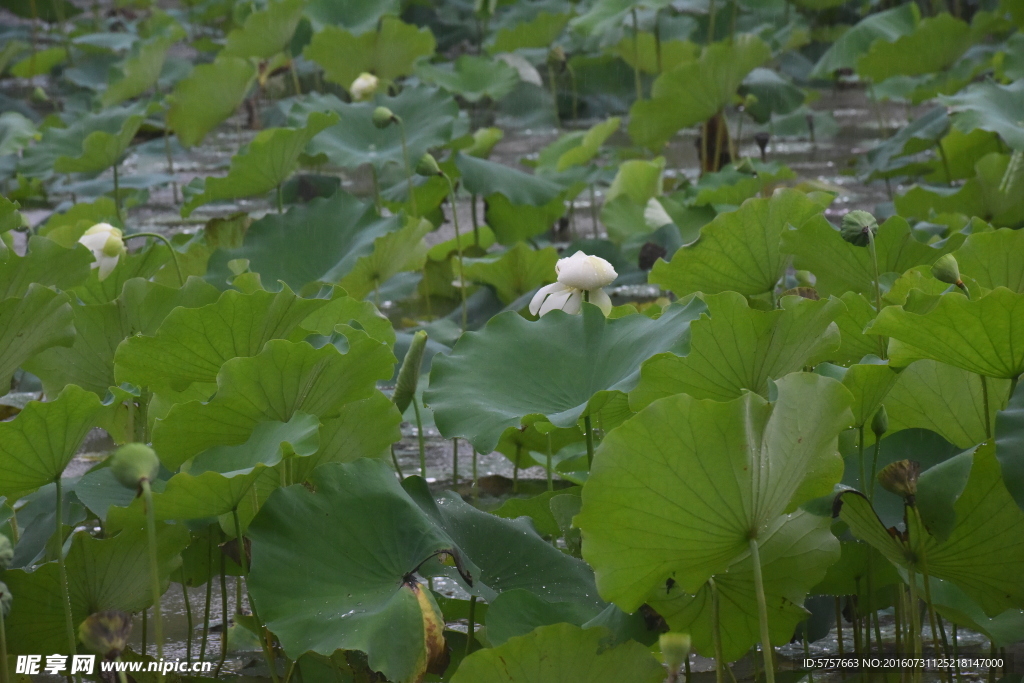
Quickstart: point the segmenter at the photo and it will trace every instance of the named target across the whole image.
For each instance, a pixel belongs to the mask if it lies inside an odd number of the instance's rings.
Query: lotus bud
[[[375,75],[365,72],[363,72],[353,81],[349,89],[352,99],[356,101],[360,101],[368,99],[373,96],[379,86],[379,80]]]
[[[8,588],[5,583],[0,582],[0,618],[6,620],[10,613],[12,604],[12,596]],[[4,665],[7,663],[0,663],[0,665]]]
[[[9,539],[0,533],[0,572],[10,567],[14,556],[14,549]]]
[[[672,675],[678,672],[688,657],[691,647],[691,637],[689,633],[670,632],[661,634],[659,638],[659,644],[662,654],[664,663]]]
[[[879,483],[888,491],[904,498],[908,503],[912,503],[916,494],[916,486],[920,471],[920,465],[917,461],[907,460],[901,460],[892,463],[885,467],[877,476]]]
[[[563,49],[559,46],[554,46],[549,51],[547,58],[548,64],[556,67],[563,65],[566,61],[566,55]]]
[[[889,426],[889,421],[884,404],[876,412],[872,419],[871,426],[872,431],[877,438],[881,438],[884,434],[888,432]]]
[[[933,276],[938,280],[947,284],[954,285],[963,290],[965,286],[961,278],[956,258],[951,254],[947,253],[936,260],[931,269]]]
[[[878,228],[877,220],[868,212],[861,210],[855,210],[846,214],[843,218],[841,228],[841,236],[847,242],[856,246],[867,246],[872,240]]]
[[[138,491],[143,481],[151,481],[155,479],[159,471],[160,462],[154,450],[142,443],[130,443],[119,448],[110,459],[110,468],[118,482],[127,488]]]
[[[117,610],[110,610],[92,614],[81,623],[78,630],[79,640],[90,650],[100,655],[107,660],[113,660],[120,656],[127,646],[127,642],[132,630],[132,620],[130,614]]]
[[[379,129],[384,129],[388,127],[393,123],[398,123],[398,117],[388,108],[383,106],[379,106],[373,110],[372,119],[374,126]]]
[[[415,171],[419,175],[428,177],[433,176],[439,176],[443,175],[435,158],[429,153],[425,153],[420,159],[416,166]]]
[[[393,400],[400,412],[404,413],[413,399],[417,388],[427,341],[427,333],[421,329],[414,334],[398,375],[396,387],[393,396]]]

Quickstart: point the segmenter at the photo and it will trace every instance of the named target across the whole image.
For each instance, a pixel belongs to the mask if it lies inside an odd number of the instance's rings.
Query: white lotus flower
[[[360,101],[368,99],[375,93],[379,85],[379,79],[374,75],[367,72],[363,72],[353,81],[349,89],[351,96],[354,101]]]
[[[584,291],[589,293],[589,302],[596,305],[607,315],[611,311],[612,305],[609,295],[601,288],[608,285],[616,279],[617,273],[609,262],[599,257],[585,254],[580,250],[571,256],[561,259],[556,264],[557,283],[540,288],[532,300],[529,307],[531,314],[542,316],[552,310],[561,310],[570,314],[579,314],[584,298]]]
[[[106,223],[99,223],[88,229],[78,241],[89,249],[95,258],[91,268],[99,268],[99,281],[104,280],[113,270],[119,262],[119,258],[126,252],[121,230]]]
[[[645,223],[649,229],[656,230],[666,225],[673,224],[673,220],[666,211],[661,203],[656,198],[651,198],[646,205],[644,212],[644,217]]]

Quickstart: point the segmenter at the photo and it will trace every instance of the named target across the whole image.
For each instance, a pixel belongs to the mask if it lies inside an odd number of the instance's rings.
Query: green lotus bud
[[[421,329],[414,334],[411,342],[400,369],[395,390],[393,396],[393,401],[400,412],[404,413],[413,399],[418,383],[427,340],[427,333]]]
[[[659,644],[665,665],[671,673],[678,672],[688,657],[691,647],[691,637],[689,633],[682,633],[670,632],[661,634],[659,638]]]
[[[855,210],[846,214],[843,218],[841,228],[841,234],[844,240],[856,246],[867,246],[872,239],[878,228],[877,220],[868,212],[861,210]]]
[[[10,613],[12,604],[12,596],[8,588],[5,583],[0,582],[0,618],[7,620],[6,619]]]
[[[907,460],[901,460],[892,463],[885,467],[877,476],[879,483],[888,491],[904,498],[908,503],[912,503],[916,493],[916,486],[920,471],[920,465],[917,461]]]
[[[31,94],[31,98],[34,102],[39,103],[45,103],[50,101],[50,99],[42,87],[36,86]]]
[[[415,171],[419,175],[428,177],[433,176],[439,176],[443,175],[435,158],[429,153],[425,153],[420,159],[416,166]]]
[[[375,127],[379,129],[384,129],[388,127],[393,123],[398,123],[398,117],[388,108],[383,106],[379,106],[372,112],[372,120]]]
[[[151,481],[156,478],[159,471],[160,462],[155,452],[152,448],[140,443],[130,443],[119,448],[110,459],[110,468],[116,479],[125,487],[134,490],[138,490],[144,480]]]
[[[90,650],[109,660],[117,658],[125,649],[132,630],[132,620],[130,614],[117,610],[110,610],[92,614],[81,623],[78,630],[79,640]]]
[[[884,404],[876,412],[872,419],[871,426],[872,432],[875,434],[876,438],[881,438],[881,436],[888,432],[889,426],[889,421]]]
[[[9,539],[0,533],[0,571],[6,570],[12,563],[14,555],[14,549]]]
[[[964,284],[961,279],[957,260],[953,255],[947,253],[936,260],[931,269],[933,276],[938,280],[947,284],[955,285],[963,290]]]
[[[559,46],[554,46],[549,51],[547,59],[548,63],[553,66],[558,66],[566,62],[566,55],[564,49]]]

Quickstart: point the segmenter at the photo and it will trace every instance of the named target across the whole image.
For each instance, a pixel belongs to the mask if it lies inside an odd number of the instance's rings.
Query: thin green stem
[[[4,623],[5,619],[2,608],[0,608],[0,683],[9,683],[5,625]]]
[[[475,634],[475,611],[477,599],[477,596],[473,595],[470,599],[469,613],[468,618],[468,626],[467,637],[464,656],[468,656],[470,653]]]
[[[59,474],[55,480],[56,507],[55,550],[57,558],[59,576],[61,587],[65,619],[65,629],[71,656],[77,655],[76,638],[73,622],[70,593],[63,549],[64,542],[63,533],[63,489],[62,478]],[[81,682],[81,675],[77,674],[75,679]]]
[[[393,462],[395,469],[399,476],[400,480],[404,480],[404,475],[398,461],[396,453],[393,444],[391,447],[391,454]]]
[[[213,578],[211,575],[206,582],[206,590],[204,608],[204,617],[203,628],[199,660],[204,662],[208,643],[212,593]],[[212,539],[209,539],[208,548],[208,563],[212,568],[213,560],[213,548]]]
[[[553,64],[549,61],[547,68],[548,70],[549,83],[553,104],[553,110],[556,124],[556,128],[561,128],[561,123],[557,95],[557,85],[555,71]]]
[[[249,573],[248,556],[246,550],[237,507],[232,510],[232,515],[236,536],[238,551],[243,575],[238,579],[240,584],[245,581]],[[264,633],[259,638],[269,670],[271,678],[274,683],[279,683],[279,678],[273,654]],[[259,617],[256,606],[251,597],[247,596],[252,615],[258,626],[260,631],[264,631],[263,624]]]
[[[710,0],[708,12],[709,19],[708,22],[708,27],[707,44],[710,45],[714,42],[715,27],[716,19],[716,4],[715,0]]]
[[[515,451],[514,462],[512,492],[514,494],[518,493],[518,474],[519,474],[522,445],[517,442]]]
[[[407,179],[408,191],[412,215],[419,216],[416,197],[414,191],[413,176],[413,172],[408,150],[404,122],[396,116],[401,140],[405,168]]]
[[[151,237],[159,240],[163,242],[171,252],[172,258],[179,281],[179,286],[184,286],[185,280],[180,265],[177,252],[168,238],[161,234],[149,232],[139,232],[123,236],[123,242],[133,238],[146,237]]]
[[[755,538],[750,538],[749,543],[754,574],[755,591],[758,605],[761,646],[765,667],[766,683],[774,683],[773,649],[770,642],[767,608],[762,575],[762,570],[757,541]]]
[[[553,449],[551,433],[547,433],[546,473],[547,477],[547,491],[553,491],[552,459],[553,455],[552,451]]]
[[[220,673],[226,660],[227,650],[227,641],[229,625],[228,612],[228,601],[226,571],[226,560],[223,550],[220,554],[220,582],[221,604],[221,647],[219,660],[214,673],[214,678],[219,679]]]
[[[426,477],[426,468],[425,445],[421,416],[417,399],[413,396],[412,400],[417,428],[417,434],[421,475],[425,479]]]
[[[591,417],[588,413],[584,419],[585,432],[588,464],[588,470],[592,468],[593,465],[594,455],[593,430]]]
[[[474,498],[478,493],[478,453],[474,446],[472,450],[472,469],[473,491]]]
[[[714,649],[716,666],[716,683],[724,683],[724,677],[723,670],[726,665],[724,658],[721,638],[720,621],[720,604],[718,591],[714,579],[710,578],[708,582],[711,594],[712,605],[711,620],[713,645]]]
[[[123,220],[121,212],[119,186],[119,175],[118,166],[116,163],[113,167],[113,181],[114,191],[115,213],[118,220],[123,226]]]
[[[880,452],[880,446],[881,436],[876,435],[876,439],[874,444],[870,478],[869,478],[867,495],[868,495],[869,502],[873,502],[873,492],[876,480],[877,480],[877,465]]]
[[[471,194],[471,218],[474,237],[474,245],[478,247],[480,246],[479,235],[479,223],[477,206],[478,198],[477,194]]]
[[[443,174],[448,183],[453,223],[456,236],[457,255],[459,264],[459,288],[461,297],[462,317],[462,323],[461,328],[464,333],[467,329],[468,313],[466,298],[466,290],[464,278],[463,250],[459,225],[455,191],[451,178],[447,175]]]
[[[141,654],[145,657],[148,653],[148,609],[142,609],[142,623],[141,646]]]
[[[141,483],[142,493],[146,511],[146,519],[150,572],[150,584],[154,613],[154,631],[158,660],[163,661],[163,638],[159,565],[157,545],[155,511],[153,505],[152,491],[148,479],[143,479]],[[165,674],[161,671],[158,677],[160,681],[164,680]]]
[[[279,183],[276,188],[276,205],[278,214],[283,214],[283,194],[282,185]]]
[[[640,65],[639,28],[636,6],[634,6],[631,10],[633,26],[634,69],[635,91],[636,101],[643,101],[643,89]]]
[[[984,375],[980,375],[982,389],[984,418],[986,434],[986,440],[989,441],[992,439],[992,430],[987,379]]]
[[[874,234],[871,230],[868,230],[869,249],[873,267],[876,310],[876,315],[880,314],[882,310],[882,305],[880,285],[879,269],[877,255],[877,251]],[[886,359],[886,343],[884,337],[879,336],[880,352],[880,358]]]
[[[910,636],[912,652],[915,657],[919,657],[921,653],[921,647],[920,636],[921,630],[919,604],[916,582],[916,573],[912,570],[909,571],[909,582],[910,602],[908,610],[909,614],[911,631]]]
[[[378,176],[376,168],[371,163],[370,167],[375,207],[378,213],[381,213],[382,209],[382,202],[380,193]]]
[[[836,625],[838,648],[839,655],[844,657],[844,645],[842,619],[841,598],[837,596],[835,599],[835,604],[834,609],[836,617]]]
[[[457,487],[459,478],[458,469],[459,458],[458,439],[453,437],[453,472],[452,477],[453,485]]]
[[[941,140],[937,140],[936,144],[939,151],[944,170],[946,177],[947,184],[952,186],[953,182],[952,175],[947,155]]]
[[[187,628],[186,645],[186,661],[191,663],[192,657],[193,632],[194,628],[191,606],[187,587],[183,579],[181,584],[186,615]]]
[[[865,429],[864,425],[858,425],[858,454],[859,476],[859,481],[864,493],[867,493],[866,471],[864,455],[864,447]]]

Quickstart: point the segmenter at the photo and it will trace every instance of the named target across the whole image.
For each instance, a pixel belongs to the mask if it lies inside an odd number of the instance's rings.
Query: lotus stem
[[[452,479],[454,487],[458,485],[458,464],[459,460],[458,445],[458,440],[457,437],[453,439],[453,470]]]
[[[190,663],[192,659],[192,649],[193,631],[194,627],[190,601],[186,584],[183,579],[181,584],[186,615],[187,628],[186,647],[186,661]]]
[[[8,665],[5,626],[5,618],[1,607],[0,609],[0,683],[9,683],[8,670]]]
[[[718,591],[714,579],[710,577],[708,584],[711,593],[712,609],[711,618],[712,624],[712,636],[715,655],[716,667],[716,683],[724,683],[724,679],[723,670],[726,665],[724,659],[720,627],[720,608]]]
[[[844,645],[842,619],[841,598],[837,596],[835,600],[836,628],[837,632],[838,650],[840,657],[844,656]]]
[[[570,84],[572,95],[572,117],[575,122],[579,117],[579,99],[576,73],[568,59],[565,63],[566,70],[570,78]]]
[[[64,543],[63,532],[63,494],[62,473],[55,478],[56,509],[55,548],[62,594],[62,600],[65,616],[65,629],[71,656],[77,655],[76,638],[73,622],[70,593],[63,548]],[[77,674],[75,679],[81,682],[81,675]],[[7,666],[5,660],[2,666]]]
[[[921,629],[919,609],[919,602],[916,584],[916,573],[911,568],[909,578],[910,600],[909,613],[911,629],[910,637],[911,641],[912,651],[915,657],[920,657],[921,653],[921,646],[920,635]]]
[[[947,155],[943,145],[941,139],[936,141],[936,145],[939,151],[944,170],[946,177],[947,184],[951,186],[953,185],[953,181],[949,163]]]
[[[452,211],[452,217],[456,238],[457,254],[459,265],[459,288],[461,296],[462,318],[462,331],[466,332],[468,319],[464,276],[463,257],[463,251],[459,226],[455,190],[451,178],[446,174],[442,174],[447,181],[449,188],[449,194]]]
[[[391,447],[391,453],[393,464],[400,479],[400,480],[404,480],[404,475],[398,461],[396,453],[393,444]]]
[[[636,94],[636,101],[643,101],[643,89],[640,62],[639,29],[637,9],[634,5],[631,10],[633,26],[634,67],[634,75]]]
[[[278,215],[283,214],[283,196],[282,185],[279,183],[276,188],[276,205]]]
[[[240,587],[248,576],[249,570],[248,559],[238,513],[237,506],[231,511],[236,535],[239,558],[243,575],[238,578]],[[271,678],[274,683],[280,683],[276,668],[275,659],[265,637],[261,635],[259,639],[269,670]],[[255,603],[251,600],[251,596],[247,596],[252,615],[260,630],[264,630],[262,622],[259,617]]]
[[[893,603],[894,617],[894,630],[895,648],[897,652],[901,651],[903,624],[902,611],[903,593],[901,584],[894,586],[895,594],[895,599]]]
[[[119,190],[119,176],[118,165],[114,163],[113,170],[113,181],[114,191],[115,213],[119,222],[123,224],[123,220],[121,212]]]
[[[992,439],[992,430],[987,379],[985,375],[979,375],[981,382],[983,401],[984,420],[986,435],[986,440],[989,441]]]
[[[162,626],[161,597],[156,530],[155,511],[153,505],[152,491],[148,479],[142,479],[141,484],[142,494],[146,510],[147,537],[150,569],[150,585],[152,594],[154,614],[154,631],[158,660],[163,660],[163,631]],[[163,681],[166,675],[162,672],[158,675],[158,680]]]
[[[594,239],[599,239],[599,227],[596,196],[596,192],[594,184],[591,184],[589,188],[590,192],[590,208],[593,232]]]
[[[959,661],[958,632],[958,625],[953,621],[952,628],[952,645],[954,661],[956,661],[956,676],[958,683],[962,681],[962,672],[960,668]]]
[[[882,309],[880,286],[879,269],[874,231],[868,230],[869,249],[873,267],[876,310],[876,315],[880,314]],[[880,354],[881,359],[886,359],[886,343],[884,337],[879,336]]]
[[[228,602],[226,572],[226,560],[223,551],[220,552],[220,574],[221,612],[221,648],[219,660],[214,673],[214,678],[219,679],[220,673],[226,660],[227,648],[228,622]]]
[[[588,470],[593,467],[594,454],[593,431],[591,416],[588,414],[584,419],[588,464]]]
[[[807,623],[805,622],[802,629],[802,640],[805,659],[809,659],[810,655],[809,644],[807,632]],[[814,683],[813,670],[808,671],[808,679],[809,683]]]
[[[755,589],[758,605],[761,644],[765,667],[766,683],[774,683],[775,678],[774,674],[773,651],[770,641],[767,608],[764,590],[762,571],[757,540],[752,537],[749,541],[754,577]]]
[[[474,239],[474,245],[478,247],[480,246],[479,235],[479,223],[477,207],[478,196],[475,194],[471,194],[471,216]]]
[[[200,653],[199,658],[200,661],[205,661],[206,650],[208,643],[209,630],[211,606],[213,577],[212,576],[207,579],[204,607],[204,619]],[[211,539],[208,545],[208,563],[212,567],[212,551],[213,545]]]
[[[942,650],[943,656],[948,660],[952,661],[953,656],[949,644],[941,615],[937,615],[937,619],[942,645]],[[952,683],[953,679],[953,666],[947,666],[947,680]]]
[[[416,197],[414,191],[413,176],[413,172],[408,150],[404,123],[401,118],[396,116],[400,135],[407,179],[409,198],[412,214],[415,216],[419,216]]]
[[[148,649],[148,609],[142,609],[142,623],[141,646],[141,655],[146,656]]]
[[[868,483],[868,491],[867,493],[869,502],[873,502],[873,492],[877,477],[877,464],[880,451],[880,446],[881,436],[876,436],[876,440],[874,445],[871,470],[871,474]]]
[[[710,0],[708,11],[709,20],[708,21],[708,26],[707,45],[711,45],[714,41],[716,17],[716,4],[715,0]]]
[[[477,596],[473,595],[470,599],[467,636],[464,656],[468,656],[470,654],[475,632],[475,611],[477,599]]]
[[[553,102],[553,110],[556,124],[556,128],[561,129],[561,123],[557,95],[557,85],[554,67],[549,61],[547,68],[548,69],[549,85]]]
[[[382,202],[380,193],[378,176],[376,168],[372,163],[370,166],[375,208],[379,214],[382,210]]]
[[[180,286],[184,286],[185,280],[180,265],[177,252],[168,238],[158,233],[148,232],[139,232],[123,236],[124,241],[135,238],[144,237],[151,237],[162,241],[170,251]]]
[[[165,121],[164,142],[165,155],[167,162],[169,175],[173,178],[174,170],[173,160],[171,148],[167,126]],[[176,180],[172,179],[172,196],[174,203],[179,203],[178,186]]]
[[[421,476],[426,480],[426,468],[425,445],[421,416],[417,399],[413,395],[412,402],[416,420]]]
[[[520,466],[520,461],[522,448],[522,444],[516,444],[515,456],[513,463],[514,464],[512,493],[514,494],[518,493],[518,477]]]
[[[472,467],[473,491],[474,499],[478,494],[478,453],[475,447],[472,450]]]
[[[553,491],[553,486],[552,463],[553,453],[552,438],[549,432],[547,436],[546,472],[547,478],[547,491]]]
[[[684,677],[685,683],[691,683],[691,671],[690,658],[691,657],[687,656],[684,661]]]

